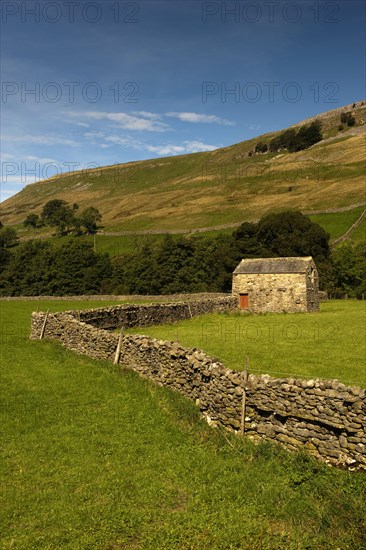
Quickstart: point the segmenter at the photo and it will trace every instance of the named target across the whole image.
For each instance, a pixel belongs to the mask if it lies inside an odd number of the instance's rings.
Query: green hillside
[[[19,193],[2,203],[0,218],[4,224],[19,225],[30,212],[40,213],[45,203],[58,197],[72,203],[77,202],[81,208],[96,206],[103,215],[104,230],[108,232],[129,231],[178,231],[238,224],[243,221],[256,220],[266,213],[291,208],[307,212],[358,207],[365,202],[364,178],[366,105],[359,102],[353,110],[351,106],[346,106],[315,117],[322,122],[323,140],[307,149],[292,153],[287,152],[255,154],[255,146],[260,141],[267,143],[282,132],[271,133],[234,145],[209,152],[141,161],[60,175],[28,186]],[[340,112],[352,109],[357,125],[339,130]]]

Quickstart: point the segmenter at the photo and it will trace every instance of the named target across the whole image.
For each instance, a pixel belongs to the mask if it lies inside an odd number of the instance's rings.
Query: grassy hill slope
[[[358,103],[356,107],[348,106],[325,113],[316,117],[322,121],[324,140],[310,148],[296,153],[268,153],[248,156],[259,141],[268,142],[280,132],[275,132],[224,148],[209,152],[135,162],[61,175],[30,185],[1,205],[1,220],[6,224],[20,224],[31,210],[39,214],[46,202],[55,198],[78,203],[80,207],[95,206],[101,211],[105,228],[110,231],[172,230],[189,230],[258,219],[265,213],[291,208],[307,211],[337,209],[365,203],[365,145],[366,105]],[[356,126],[338,131],[340,112],[352,110],[356,120]]]

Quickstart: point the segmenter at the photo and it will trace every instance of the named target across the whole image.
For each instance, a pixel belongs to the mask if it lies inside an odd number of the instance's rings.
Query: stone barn
[[[312,257],[285,257],[277,258],[243,259],[233,273],[232,293],[238,296],[238,304],[241,309],[248,309],[255,312],[310,312],[319,310],[319,300],[318,293],[319,289],[317,269]]]

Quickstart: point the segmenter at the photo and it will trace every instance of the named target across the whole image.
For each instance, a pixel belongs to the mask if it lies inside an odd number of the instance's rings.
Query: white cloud
[[[73,140],[64,139],[56,138],[48,136],[36,136],[30,135],[16,136],[6,135],[2,137],[4,142],[24,142],[29,144],[46,145],[61,145],[76,146],[79,144]]]
[[[261,126],[260,124],[250,124],[249,126],[249,130],[253,130],[257,131],[260,130]]]
[[[60,164],[55,159],[39,157],[35,156],[29,155],[24,157],[26,158],[24,159],[42,164],[47,164],[51,163],[56,164]]]
[[[2,155],[1,156],[3,161],[5,161],[12,160],[16,158],[15,155],[8,153],[2,153]]]
[[[212,145],[206,144],[201,141],[197,140],[199,141],[186,141],[184,142],[187,150],[187,152],[197,152],[212,151],[218,148],[219,146]]]
[[[86,132],[82,135],[87,139],[91,139],[93,140],[96,138],[104,138],[105,134],[103,132],[99,132],[93,131],[95,132]]]
[[[165,114],[168,117],[176,118],[184,122],[195,123],[207,123],[211,124],[212,123],[224,125],[231,126],[235,125],[235,122],[224,119],[215,115],[208,115],[200,114],[192,112],[169,112]]]
[[[91,126],[88,123],[84,122],[77,121],[71,120],[66,120],[66,122],[75,126],[83,128],[88,128]]]
[[[137,140],[128,136],[111,135],[109,136],[105,136],[104,141],[108,143],[124,147],[127,147],[139,150],[145,150],[158,155],[172,155],[193,153],[198,152],[211,151],[217,149],[219,146],[207,144],[199,140],[187,140],[180,144],[173,144],[151,145],[143,141]]]
[[[17,186],[15,185],[21,184],[21,187],[24,187],[25,183],[27,185],[33,183],[40,180],[37,174],[25,174],[19,173],[19,175],[3,175],[2,178],[2,184],[6,183],[7,184]],[[13,190],[12,193],[16,192],[18,192]],[[2,189],[3,192],[6,189]],[[10,189],[7,190],[10,191]]]
[[[107,120],[115,123],[119,126],[124,129],[136,131],[163,132],[170,130],[170,127],[166,124],[157,120],[153,113],[147,113],[148,118],[140,117],[121,112],[104,112],[88,111],[86,112],[69,112],[68,114],[72,116],[82,116],[96,120]]]
[[[178,145],[170,144],[166,145],[156,146],[147,145],[146,148],[149,151],[157,153],[159,155],[169,155],[184,154],[200,152],[211,151],[217,149],[217,146],[206,144],[200,141],[184,141],[182,145]]]
[[[171,144],[169,145],[156,146],[146,145],[146,149],[151,152],[157,153],[159,155],[167,155],[184,154],[185,150],[184,146],[179,146]]]
[[[123,137],[116,135],[110,135],[112,136],[107,136],[105,137],[105,141],[109,142],[116,145],[127,146],[131,144],[132,140],[129,139],[125,137]]]
[[[160,120],[162,119],[162,115],[155,113],[144,111],[135,111],[131,114],[138,116],[142,116],[141,117],[153,120]]]
[[[4,189],[1,185],[0,190],[0,203],[6,200],[21,190],[23,186],[23,184],[18,186],[20,187],[16,189],[15,188],[11,189]]]

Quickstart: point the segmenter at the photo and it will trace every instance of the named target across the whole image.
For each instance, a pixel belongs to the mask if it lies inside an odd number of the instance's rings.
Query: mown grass
[[[197,347],[222,360],[228,368],[243,369],[245,356],[249,356],[251,373],[266,373],[276,377],[321,378],[335,378],[348,384],[366,387],[366,343],[364,338],[366,329],[366,302],[353,300],[322,302],[320,312],[311,314],[273,314],[249,315],[243,312],[235,312],[224,314],[211,314],[170,325],[163,325],[138,329],[129,329],[129,332],[140,332],[160,339],[177,340],[184,345],[191,347]]]
[[[73,354],[52,342],[28,341],[30,312],[36,308],[37,302],[0,302],[2,336],[1,341],[1,499],[0,514],[1,548],[39,549],[77,548],[122,549],[254,549],[363,548],[366,542],[366,474],[339,471],[313,461],[303,454],[292,455],[270,444],[254,445],[233,435],[209,428],[199,417],[196,407],[182,396],[139,379],[135,373],[115,370],[111,365]],[[89,307],[100,303],[42,302],[42,308],[61,309]]]

